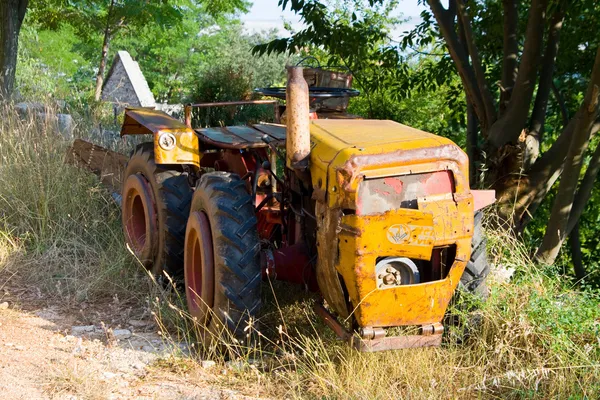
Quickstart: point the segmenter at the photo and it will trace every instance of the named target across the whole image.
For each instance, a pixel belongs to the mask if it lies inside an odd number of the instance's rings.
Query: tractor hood
[[[311,125],[311,170],[314,197],[316,201],[326,202],[331,207],[354,209],[356,202],[356,194],[359,183],[364,179],[378,178],[439,171],[451,171],[454,178],[457,192],[469,192],[468,171],[468,159],[465,153],[451,140],[388,120],[312,120]]]

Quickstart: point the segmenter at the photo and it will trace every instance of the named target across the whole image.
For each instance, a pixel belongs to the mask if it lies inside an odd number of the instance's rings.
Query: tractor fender
[[[154,138],[154,146],[155,162],[158,164],[189,164],[199,167],[201,155],[198,138],[194,130],[178,120],[161,111],[145,108],[127,108],[125,111],[125,116],[120,135],[135,135],[152,134]]]

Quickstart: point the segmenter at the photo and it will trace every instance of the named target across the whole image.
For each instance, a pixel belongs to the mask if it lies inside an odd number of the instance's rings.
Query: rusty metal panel
[[[199,167],[201,155],[199,147],[198,139],[194,131],[181,122],[171,117],[163,112],[150,109],[127,109],[125,112],[125,119],[121,131],[121,135],[154,134],[155,161],[159,164],[190,164]]]
[[[239,137],[231,134],[221,128],[205,128],[201,129],[197,129],[196,132],[208,138],[212,141],[216,143],[221,143],[235,145],[243,144],[246,140],[243,140]]]
[[[356,308],[355,316],[360,326],[383,327],[428,324],[440,322],[451,299],[469,257],[471,236],[463,234],[464,230],[456,229],[457,233],[443,231],[447,229],[443,215],[452,212],[451,203],[458,202],[453,214],[457,224],[463,223],[470,213],[471,223],[465,222],[465,229],[472,229],[472,210],[468,208],[469,198],[455,198],[449,193],[449,198],[441,200],[448,206],[424,210],[402,209],[394,210],[381,214],[365,216],[352,215],[342,216],[339,228],[339,257],[336,261],[336,269],[342,276],[352,303]],[[430,260],[434,244],[449,243],[456,244],[456,257],[445,279],[416,284],[404,285],[382,289],[377,286],[376,265],[380,257],[388,257],[401,256],[413,259]]]
[[[423,197],[418,199],[418,209],[435,216],[434,223],[435,241],[436,245],[453,244],[457,239],[464,238],[471,238],[473,234],[474,224],[473,197],[468,193],[463,195],[453,194],[445,194]]]
[[[247,126],[229,126],[222,128],[225,130],[235,135],[248,142],[255,143],[265,143],[262,139],[263,134],[255,129],[251,127]]]
[[[177,131],[185,131],[189,129],[187,126],[178,120],[173,118],[164,112],[150,109],[126,109],[124,122],[121,131],[121,136],[135,134],[156,134],[160,131],[164,130]]]
[[[434,223],[432,214],[410,209],[396,209],[384,213],[367,216],[349,215],[342,217],[339,229],[340,241],[344,240],[344,244],[354,242],[354,250],[350,253],[356,253],[358,248],[360,255],[372,254],[378,256],[400,256],[425,260],[430,259],[434,244]]]
[[[428,347],[436,347],[441,345],[443,335],[439,334],[426,336],[424,335],[411,335],[401,336],[385,337],[377,339],[367,340],[361,339],[357,337],[353,337],[351,341],[354,348],[362,352],[374,352],[390,350],[395,350],[411,348]]]
[[[80,139],[75,139],[73,143],[68,149],[65,162],[81,167],[87,168],[100,177],[101,181],[110,188],[114,193],[121,193],[121,184],[122,174],[125,169],[128,158],[126,156],[93,144]]]
[[[272,138],[276,140],[281,141],[286,139],[286,129],[285,125],[272,124],[268,124],[257,124],[253,125],[254,128],[268,135]]]
[[[427,173],[372,179],[365,179],[359,183],[356,204],[356,211],[357,215],[370,215],[384,212],[399,208],[406,208],[417,209],[417,198],[429,195],[451,193],[455,190],[451,171],[439,171],[437,172]]]
[[[266,142],[262,140],[263,133],[251,127],[245,126],[234,126],[232,127],[216,127],[197,129],[196,132],[199,136],[199,140],[207,144],[218,147],[233,149],[259,148],[268,146]]]

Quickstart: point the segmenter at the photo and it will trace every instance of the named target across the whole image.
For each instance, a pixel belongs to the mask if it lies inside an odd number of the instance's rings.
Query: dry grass
[[[29,283],[39,286],[49,295],[68,301],[79,301],[117,294],[125,299],[141,281],[142,271],[133,263],[123,243],[119,222],[120,211],[108,192],[100,186],[97,178],[91,174],[64,163],[68,143],[56,130],[51,115],[46,121],[32,116],[21,119],[13,109],[6,107],[1,110],[0,127],[0,268]]]
[[[96,400],[101,400],[109,398],[110,390],[109,384],[101,378],[98,370],[89,366],[85,361],[75,360],[74,361],[63,365],[55,370],[50,371],[50,376],[46,385],[46,393],[52,398],[62,399],[63,398],[72,398],[73,395],[83,399]]]
[[[313,299],[286,286],[266,283],[264,287],[265,312],[248,329],[247,343],[236,343],[224,333],[216,338],[218,346],[208,348],[197,341],[201,327],[189,317],[177,292],[165,290],[151,283],[123,245],[118,208],[93,175],[63,164],[66,144],[50,125],[31,118],[22,120],[9,109],[3,109],[0,122],[0,271],[7,278],[14,274],[24,281],[39,286],[49,298],[65,302],[88,301],[117,294],[119,298],[150,299],[165,340],[186,343],[191,352],[174,353],[169,365],[184,366],[181,375],[189,374],[189,368],[199,368],[198,359],[212,359],[218,362],[216,382],[249,393],[282,398],[382,399],[477,398],[600,398],[600,305],[597,292],[579,292],[561,278],[534,265],[528,257],[528,250],[508,234],[496,231],[490,238],[490,246],[497,263],[516,269],[512,283],[494,283],[489,301],[478,308],[476,325],[469,310],[477,300],[463,296],[451,311],[463,322],[463,328],[449,328],[443,347],[371,354],[357,353],[338,341],[312,312]],[[67,369],[57,377],[57,388],[72,386],[85,397],[85,374]],[[226,367],[226,361],[239,361]]]

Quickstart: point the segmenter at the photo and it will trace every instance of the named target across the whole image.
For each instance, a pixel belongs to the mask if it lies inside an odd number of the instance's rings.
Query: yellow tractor
[[[250,125],[192,129],[191,105],[186,107],[185,123],[156,110],[127,109],[121,135],[152,134],[154,141],[138,146],[128,161],[123,178],[122,195],[122,218],[127,241],[140,260],[157,275],[163,271],[173,276],[183,272],[188,309],[205,327],[207,334],[223,328],[240,335],[249,320],[260,312],[262,280],[270,278],[301,284],[321,294],[322,301],[315,310],[336,333],[361,351],[370,351],[440,345],[445,311],[458,285],[472,291],[481,291],[489,268],[477,211],[495,200],[493,191],[471,191],[468,178],[468,157],[450,140],[390,121],[351,119],[338,116],[323,120],[309,110],[315,98],[331,92],[306,85],[302,67],[289,67],[285,99],[285,125],[268,123]],[[386,335],[389,327],[418,326],[418,334],[395,336]],[[336,90],[346,97],[353,94],[344,88]],[[353,322],[345,327],[339,319]],[[279,116],[280,107],[272,102]]]

